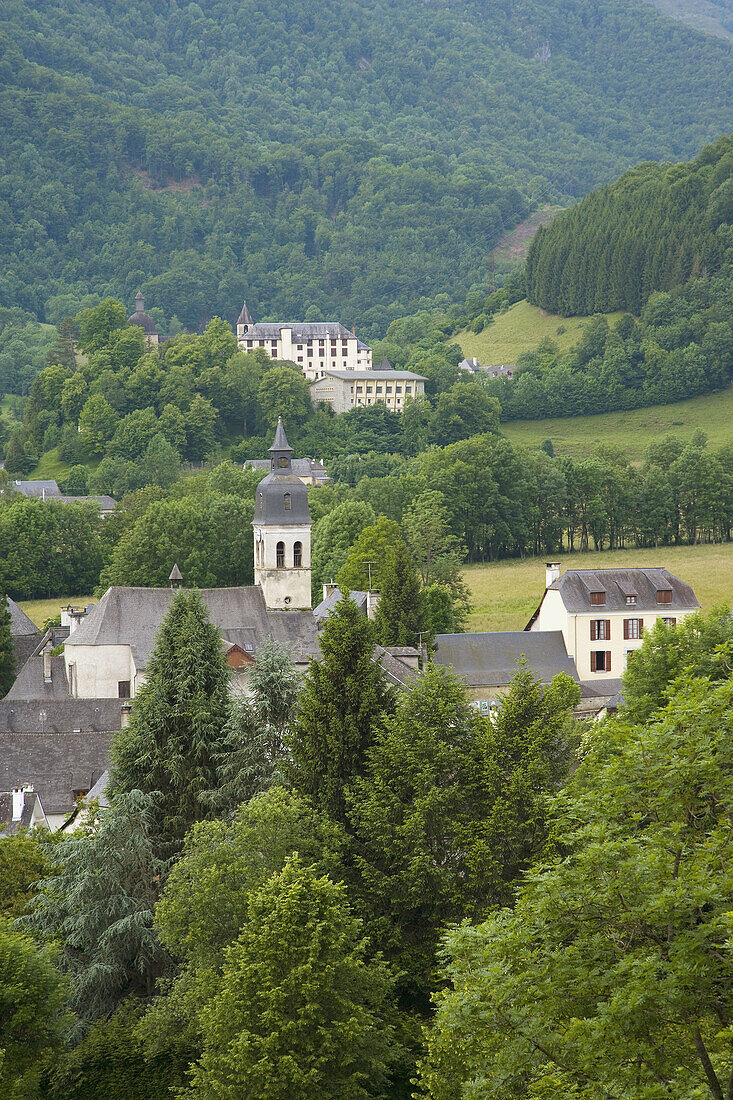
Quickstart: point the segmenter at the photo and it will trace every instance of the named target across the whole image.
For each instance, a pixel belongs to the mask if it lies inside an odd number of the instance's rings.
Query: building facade
[[[331,406],[336,413],[343,413],[353,408],[382,403],[391,411],[402,412],[407,401],[424,394],[425,378],[410,371],[387,370],[352,371],[328,370],[309,386],[313,405],[323,402]]]
[[[546,589],[541,602],[525,629],[529,631],[562,631],[568,654],[574,659],[581,682],[617,679],[622,676],[630,655],[641,646],[644,634],[661,619],[671,627],[700,607],[691,587],[663,568],[650,568],[591,570],[569,570],[561,575],[559,562],[548,562],[546,569]]]
[[[237,322],[237,340],[243,351],[253,351],[260,347],[274,360],[289,361],[297,364],[310,382],[322,376],[328,370],[370,370],[372,365],[372,352],[369,346],[357,338],[356,334],[337,322],[294,322],[284,323],[254,322],[245,302]]]

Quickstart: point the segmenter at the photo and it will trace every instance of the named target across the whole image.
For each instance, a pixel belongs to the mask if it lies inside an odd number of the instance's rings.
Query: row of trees
[[[625,310],[638,315],[653,291],[668,291],[687,283],[690,277],[716,274],[731,247],[730,228],[733,218],[733,139],[725,136],[689,163],[672,165],[643,164],[622,176],[616,183],[595,192],[539,232],[531,244],[526,267],[527,297],[536,305],[566,316]]]

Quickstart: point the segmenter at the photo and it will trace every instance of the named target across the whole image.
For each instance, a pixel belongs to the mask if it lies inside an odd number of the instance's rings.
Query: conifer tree
[[[147,680],[134,700],[129,726],[120,731],[112,746],[113,772],[110,789],[113,798],[119,793],[136,789],[161,793],[157,805],[162,855],[175,855],[189,826],[207,815],[204,794],[218,786],[218,769],[224,744],[224,731],[229,716],[228,673],[218,630],[212,623],[198,591],[177,593],[161,625],[147,669]]]
[[[286,738],[295,712],[300,685],[300,677],[293,667],[292,654],[288,647],[274,642],[267,642],[257,651],[256,660],[249,677],[249,697],[233,704],[224,735],[224,743],[216,758],[219,787],[210,793],[212,806],[219,812],[232,813],[238,805],[282,782],[282,771],[286,754]]]
[[[320,639],[322,661],[312,661],[301,695],[297,719],[290,740],[291,759],[288,766],[288,775],[296,789],[310,797],[316,806],[343,823],[345,791],[354,778],[362,773],[366,751],[373,742],[375,728],[393,705],[392,695],[373,656],[374,632],[372,624],[360,612],[352,600],[345,598],[339,602],[327,621]]]
[[[390,555],[382,571],[381,592],[375,616],[375,627],[378,640],[383,645],[402,646],[407,645],[416,646],[419,641],[419,633],[423,627],[423,603],[419,578],[408,549],[404,542],[399,542]]]
[[[9,606],[6,598],[0,597],[0,698],[4,697],[10,689],[14,681],[16,673],[16,660],[11,631],[11,616]]]

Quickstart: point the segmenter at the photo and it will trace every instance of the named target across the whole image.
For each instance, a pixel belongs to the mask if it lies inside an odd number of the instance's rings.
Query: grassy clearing
[[[548,225],[564,208],[556,205],[545,204],[520,223],[513,229],[503,234],[491,253],[494,262],[499,269],[516,267],[525,262],[532,240],[540,227]]]
[[[692,586],[703,609],[708,610],[716,604],[733,602],[733,543],[719,545],[664,548],[657,550],[636,550],[562,555],[561,569],[656,566],[665,567]],[[532,558],[469,566],[465,569],[464,577],[470,590],[474,609],[465,628],[470,631],[522,630],[541,599],[544,590],[545,572],[544,559]]]
[[[88,606],[91,602],[96,602],[92,596],[67,596],[48,599],[19,601],[19,605],[34,623],[41,629],[45,620],[55,617],[63,607],[67,607],[70,604],[76,607]]]
[[[454,337],[467,357],[476,357],[485,365],[499,364],[514,365],[520,353],[534,349],[546,337],[551,338],[562,352],[570,350],[578,341],[588,317],[565,318],[547,312],[531,305],[526,301],[520,301],[498,316],[481,333],[461,332]],[[606,314],[611,325],[622,315],[619,313]]]
[[[699,428],[706,433],[711,446],[720,446],[733,440],[733,386],[722,392],[691,399],[670,405],[654,406],[638,410],[581,417],[512,422],[502,425],[502,431],[513,444],[537,447],[545,439],[551,439],[555,453],[584,457],[599,443],[606,443],[621,447],[632,461],[639,461],[651,440],[671,434],[688,441]]]

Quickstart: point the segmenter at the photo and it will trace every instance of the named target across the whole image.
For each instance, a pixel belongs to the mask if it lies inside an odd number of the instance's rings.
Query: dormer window
[[[626,596],[626,605],[635,605],[637,602],[637,596],[630,594]]]
[[[291,510],[291,495],[288,491],[284,495],[284,510]]]
[[[658,603],[672,603],[672,589],[663,589],[661,590],[657,590],[656,597]]]
[[[604,605],[606,601],[606,591],[596,591],[590,593],[590,601],[591,605]]]

